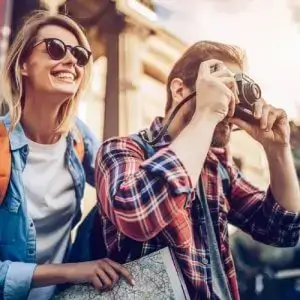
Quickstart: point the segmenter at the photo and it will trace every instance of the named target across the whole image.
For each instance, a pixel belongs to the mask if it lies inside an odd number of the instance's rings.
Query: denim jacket
[[[27,204],[22,179],[22,173],[26,164],[29,149],[25,135],[21,125],[19,123],[14,130],[9,134],[12,162],[10,181],[4,201],[0,208],[0,300],[13,300],[26,299],[29,293],[33,273],[36,266],[36,234],[34,224],[27,211]],[[74,148],[74,143],[79,138],[75,130],[68,133],[67,138],[66,163],[73,179],[76,199],[76,214],[74,219],[73,226],[80,220],[81,216],[80,202],[83,197],[85,184],[86,181],[93,186],[95,185],[94,178],[95,158],[100,145],[99,141],[79,119],[76,119],[76,125],[81,133],[84,143],[85,151],[83,163],[80,161]],[[0,117],[0,121],[4,124],[7,129],[10,127],[10,118],[8,114]]]

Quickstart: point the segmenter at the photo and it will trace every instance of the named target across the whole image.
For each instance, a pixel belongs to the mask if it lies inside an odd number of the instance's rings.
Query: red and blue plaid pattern
[[[98,154],[96,168],[96,178],[97,194],[103,223],[104,237],[109,257],[113,253],[120,253],[126,242],[125,236],[143,242],[139,256],[143,256],[167,246],[173,249],[185,278],[192,299],[213,299],[209,249],[208,244],[206,227],[201,202],[196,197],[189,177],[183,165],[174,152],[169,149],[170,138],[167,133],[154,147],[157,153],[145,161],[144,152],[130,137],[120,138],[114,138],[104,142]],[[257,240],[268,244],[286,247],[294,246],[298,242],[300,223],[299,214],[288,212],[276,203],[269,188],[267,192],[260,191],[245,180],[241,174],[229,161],[226,152],[216,153],[210,150],[201,174],[218,241],[219,249],[233,299],[239,299],[236,275],[229,246],[228,227],[228,222],[240,228],[251,235]],[[223,192],[221,179],[218,173],[218,166],[221,162],[228,170],[231,181],[231,189],[230,194],[227,198]],[[156,118],[152,124],[150,130],[153,137],[162,129],[162,118]]]

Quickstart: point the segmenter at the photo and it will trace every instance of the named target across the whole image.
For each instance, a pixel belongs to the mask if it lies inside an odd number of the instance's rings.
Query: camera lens
[[[259,86],[255,83],[248,83],[244,85],[244,87],[245,97],[248,102],[248,103],[252,104],[256,101],[261,98],[261,90]]]
[[[254,98],[255,96],[256,100],[257,100],[261,98],[261,90],[259,86],[257,84],[253,83],[252,85],[251,83],[251,87],[252,93]]]

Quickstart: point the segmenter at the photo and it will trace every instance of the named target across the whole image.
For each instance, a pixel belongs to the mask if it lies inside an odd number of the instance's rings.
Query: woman
[[[66,16],[60,15],[52,16],[45,12],[36,12],[29,18],[20,31],[12,45],[2,72],[1,91],[3,95],[1,106],[9,110],[0,120],[9,134],[12,163],[9,183],[4,200],[0,207],[0,299],[51,299],[56,284],[89,282],[97,289],[109,288],[122,274],[129,282],[133,282],[130,274],[122,267],[116,263],[107,259],[81,263],[64,264],[69,244],[71,230],[80,218],[80,202],[83,196],[85,180],[94,186],[94,162],[99,143],[84,124],[75,118],[79,96],[89,80],[92,62],[90,49],[87,39],[78,25]],[[75,145],[83,140],[84,154],[82,163],[75,150]]]

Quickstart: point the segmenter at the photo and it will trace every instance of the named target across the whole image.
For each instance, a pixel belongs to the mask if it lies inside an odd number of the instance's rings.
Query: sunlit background
[[[286,109],[291,118],[299,117],[300,113],[300,15],[300,0],[190,0],[186,1],[178,0],[156,0],[157,9],[159,22],[189,44],[201,40],[207,39],[236,44],[246,49],[249,66],[249,73],[261,85],[264,97],[272,104]]]

